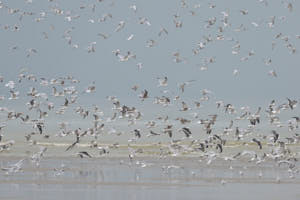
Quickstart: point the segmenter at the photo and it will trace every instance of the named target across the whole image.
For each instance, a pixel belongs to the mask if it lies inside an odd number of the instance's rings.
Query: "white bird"
[[[137,10],[137,6],[135,5],[132,5],[128,8],[132,9],[136,14]]]
[[[141,70],[143,66],[143,64],[141,63],[137,63],[138,70]]]
[[[168,85],[167,81],[168,83],[168,79],[166,76],[162,78],[158,78],[159,85],[157,86],[160,87],[164,87]]]
[[[236,76],[239,74],[239,70],[238,69],[234,69],[233,71],[233,75]]]
[[[101,33],[98,33],[98,37],[99,36],[103,37],[103,39],[107,39],[109,36],[109,35]]]
[[[119,32],[121,30],[125,27],[125,21],[120,21],[116,29],[115,28],[115,32]]]
[[[277,77],[277,72],[276,74],[275,70],[271,70],[267,73],[270,75],[274,77]]]
[[[96,88],[95,86],[95,82],[93,82],[92,85],[88,86],[88,87],[85,91],[86,93],[90,93],[95,92]]]
[[[247,15],[248,14],[248,10],[240,10],[240,13],[243,15]]]
[[[97,51],[95,49],[96,42],[91,42],[87,48],[88,52],[89,53]]]
[[[132,34],[126,39],[129,41],[133,39],[134,35]]]
[[[158,34],[158,36],[161,36],[164,32],[167,36],[168,35],[168,31],[164,28],[161,28]]]
[[[146,24],[147,26],[151,26],[151,24],[148,20],[148,19],[144,17],[140,17],[139,19],[139,23],[142,24]]]
[[[15,91],[10,90],[11,96],[9,99],[10,100],[15,100],[19,98],[19,91],[13,92]]]
[[[14,89],[15,87],[15,82],[14,81],[10,81],[4,85],[6,86],[4,87],[7,87],[11,89]]]
[[[36,54],[37,52],[37,50],[33,48],[29,48],[28,50],[27,48],[28,55],[27,53],[27,57],[29,57],[33,54]]]

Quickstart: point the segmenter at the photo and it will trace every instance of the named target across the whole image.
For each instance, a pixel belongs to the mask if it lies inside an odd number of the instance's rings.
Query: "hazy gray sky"
[[[95,80],[96,93],[89,96],[82,97],[86,101],[102,105],[106,102],[105,97],[109,95],[115,95],[125,104],[152,107],[153,97],[165,95],[173,99],[177,94],[188,100],[198,100],[202,97],[201,90],[206,89],[212,91],[210,104],[214,105],[216,100],[221,100],[239,105],[251,105],[255,110],[258,105],[266,106],[273,99],[280,101],[286,101],[286,97],[299,99],[298,88],[300,70],[298,49],[300,40],[296,35],[300,34],[298,23],[300,17],[299,6],[299,1],[267,1],[243,1],[204,1],[144,0],[136,1],[122,0],[86,1],[38,0],[29,1],[11,0],[7,1],[3,0],[1,4],[0,15],[0,36],[1,44],[0,49],[1,59],[0,74],[5,77],[4,84],[11,80],[15,80],[21,68],[28,68],[28,73],[32,73],[39,77],[51,78],[69,75],[73,76],[81,81],[79,88],[83,90]],[[119,48],[122,55],[126,55],[128,50],[137,57],[121,63],[119,58],[111,52]],[[143,89],[147,89],[151,98],[142,104],[138,96]],[[186,87],[185,93],[181,94],[177,84],[190,80],[197,80]],[[168,87],[157,87],[158,83],[157,77],[168,76]],[[23,82],[17,88],[24,93],[31,84]],[[0,88],[0,94],[9,96],[9,92],[3,83]],[[194,56],[193,49],[199,48],[199,42],[205,43],[205,48],[199,50],[198,54]],[[207,70],[199,70],[209,58],[215,61],[207,65]],[[175,51],[179,53],[182,62],[176,64],[174,55]],[[91,42],[95,42],[95,52],[87,53]],[[115,30],[121,21],[125,22],[124,28],[117,32]],[[27,58],[29,48],[37,49],[37,53],[33,53]],[[168,34],[157,35],[162,28],[166,28]],[[278,77],[273,77],[267,74],[272,70],[276,71]],[[236,56],[232,52],[238,43],[240,47]],[[130,89],[134,85],[139,85],[137,93]],[[107,17],[106,21],[101,20],[105,14],[111,14],[112,18]],[[226,28],[223,22],[225,14],[228,14]],[[182,22],[182,28],[175,27],[175,22]],[[155,41],[153,47],[148,47],[150,39]],[[142,63],[143,68],[139,71],[136,63]],[[269,59],[273,60],[268,67],[264,62]],[[208,20],[216,22],[207,28]],[[235,68],[239,71],[237,76],[232,75]],[[109,37],[105,40],[99,33],[105,34]],[[270,26],[273,15],[275,20],[274,25]],[[150,24],[142,23],[144,17]],[[133,33],[132,41],[126,40]],[[137,8],[136,12],[131,8],[134,4]],[[72,38],[69,45],[66,38]],[[289,10],[289,2],[294,6]],[[272,43],[276,44],[272,51]],[[248,56],[252,50],[254,55]],[[218,36],[225,39],[217,40]],[[211,37],[211,42],[205,40]],[[292,48],[297,51],[292,54]],[[111,109],[106,106],[102,109]],[[246,61],[240,60],[248,57]],[[161,92],[168,89],[167,93]],[[219,31],[222,26],[223,32]]]
[[[288,120],[297,115],[299,110],[286,109],[280,113],[280,122],[272,124],[265,111],[272,99],[276,99],[276,106],[287,102],[287,97],[299,101],[298,85],[300,72],[299,57],[300,28],[298,22],[300,18],[299,1],[239,1],[232,0],[216,1],[142,0],[138,1],[124,0],[88,0],[84,1],[58,0],[26,0],[3,0],[0,4],[0,50],[1,58],[0,73],[5,79],[0,85],[0,96],[4,96],[6,100],[0,100],[0,108],[6,106],[10,110],[30,115],[31,120],[39,119],[39,110],[28,111],[28,102],[33,98],[26,95],[30,87],[35,87],[38,91],[48,93],[49,101],[40,101],[41,111],[48,111],[48,117],[44,119],[46,133],[56,135],[60,132],[59,123],[68,122],[67,130],[74,130],[78,128],[85,130],[94,126],[93,110],[95,104],[104,112],[101,123],[105,123],[104,131],[109,134],[101,136],[100,140],[109,142],[126,141],[134,136],[134,128],[147,129],[146,124],[152,119],[158,124],[152,130],[162,133],[166,124],[172,124],[175,136],[171,139],[181,138],[183,134],[177,131],[184,126],[188,126],[194,134],[194,138],[206,136],[205,131],[199,120],[211,118],[211,114],[217,114],[218,118],[213,133],[218,134],[234,120],[234,127],[239,127],[242,132],[247,132],[249,121],[247,117],[243,120],[237,120],[246,110],[241,110],[241,106],[249,106],[249,116],[257,111],[258,106],[262,106],[261,121],[252,131],[256,134],[270,134],[270,129],[285,133],[288,129]],[[48,79],[73,76],[81,82],[75,85],[78,90],[78,101],[67,108],[64,115],[55,114],[64,106],[65,97],[57,98],[52,95],[52,85],[45,87],[39,86],[40,78]],[[24,135],[38,130],[33,127],[34,122],[27,124],[18,119],[14,120],[7,120],[8,112],[0,112],[0,124],[6,124],[5,139],[24,140]],[[143,116],[131,127],[129,118],[121,118],[119,110],[112,110],[112,103],[105,98],[110,95],[116,96],[120,100],[120,104],[135,107]],[[18,75],[23,68],[29,69],[24,74],[34,74],[39,79],[37,83],[24,80],[18,84]],[[14,91],[20,91],[19,100],[8,100],[11,94],[5,84],[11,80],[17,82]],[[225,106],[217,109],[215,101],[233,104],[237,111],[232,115],[225,113]],[[165,107],[152,103],[157,96],[169,96],[171,106]],[[91,114],[85,119],[73,110],[80,105]],[[158,78],[168,76],[168,86],[158,88]],[[82,92],[95,81],[96,93],[87,94]],[[148,89],[150,98],[143,101],[138,97],[144,89]],[[136,57],[124,62],[120,59],[129,52]],[[195,80],[187,85],[183,94],[178,85],[191,80]],[[203,89],[211,91],[208,101],[203,101]],[[46,106],[48,102],[54,102],[56,108],[50,112]],[[179,118],[191,119],[191,123],[184,125],[179,122]],[[182,113],[182,101],[186,102],[190,110]],[[170,141],[168,134],[162,134],[159,141]],[[170,120],[163,123],[156,118],[168,116]],[[141,141],[154,142],[158,139],[143,137]],[[71,84],[67,83],[63,87],[56,84],[59,92]],[[201,101],[201,109],[195,107],[194,101]],[[121,22],[126,24],[121,30],[115,31]],[[277,78],[268,74],[273,70],[277,73]],[[136,92],[130,89],[135,85],[140,86]],[[95,52],[87,52],[92,43]],[[158,34],[163,27],[168,33]],[[116,121],[108,120],[116,113]],[[179,54],[178,58],[179,62],[175,62],[175,53]],[[71,136],[66,139],[73,142],[75,136]],[[138,70],[137,63],[142,63],[142,69]],[[118,57],[112,52],[120,49]],[[37,139],[43,140],[42,135],[37,135]],[[178,94],[181,99],[173,101]],[[238,71],[237,76],[233,75],[234,70]],[[120,131],[128,134],[117,135]],[[133,34],[132,40],[127,39]],[[148,134],[149,129],[142,134]],[[251,140],[252,134],[247,139]]]

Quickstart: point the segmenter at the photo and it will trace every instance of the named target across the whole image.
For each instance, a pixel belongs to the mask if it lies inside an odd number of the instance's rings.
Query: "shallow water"
[[[105,157],[98,158],[56,157],[46,157],[41,160],[39,164],[33,163],[30,159],[26,159],[23,163],[21,171],[12,173],[8,173],[4,171],[0,172],[1,185],[0,190],[0,199],[113,199],[222,199],[300,199],[300,178],[299,173],[295,173],[294,177],[290,177],[287,167],[277,165],[272,162],[267,161],[258,165],[252,162],[239,160],[229,162],[221,159],[216,159],[209,165],[198,157],[168,157],[164,158],[150,157],[137,157],[131,160],[127,157]],[[18,162],[22,158],[18,157],[9,158],[4,156],[1,161],[2,167]]]

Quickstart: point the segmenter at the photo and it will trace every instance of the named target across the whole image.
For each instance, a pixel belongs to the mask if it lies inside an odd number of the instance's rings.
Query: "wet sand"
[[[1,184],[0,191],[0,199],[231,199],[284,199],[295,200],[300,198],[300,177],[298,173],[291,177],[286,166],[279,166],[273,162],[265,162],[258,165],[246,159],[228,162],[218,158],[209,164],[199,157],[168,157],[162,158],[146,156],[142,155],[131,160],[127,157],[123,156],[117,157],[104,156],[96,158],[87,158],[83,159],[76,157],[46,157],[41,160],[38,165],[29,159],[25,160],[20,171],[11,173],[8,173],[2,170],[0,173]],[[1,162],[1,168],[17,162],[23,157],[2,157]]]

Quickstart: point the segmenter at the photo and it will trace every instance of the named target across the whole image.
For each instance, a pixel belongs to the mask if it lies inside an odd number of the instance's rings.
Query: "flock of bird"
[[[107,96],[107,103],[112,105],[110,113],[104,113],[100,105],[83,105],[79,103],[82,96],[92,98],[97,91],[96,80],[82,90],[81,81],[70,75],[55,77],[42,77],[23,68],[15,79],[10,80],[6,78],[5,74],[0,75],[0,121],[0,156],[12,151],[17,142],[22,142],[29,146],[41,146],[41,150],[30,157],[32,161],[38,164],[49,148],[57,148],[50,145],[45,145],[47,140],[58,143],[70,138],[74,141],[68,144],[61,153],[73,152],[72,155],[87,159],[109,156],[110,152],[123,146],[122,151],[128,152],[128,158],[131,162],[135,162],[139,155],[147,155],[147,150],[137,144],[150,142],[159,158],[187,155],[196,156],[206,161],[209,166],[215,159],[223,159],[228,162],[247,159],[259,165],[264,162],[275,162],[279,167],[286,165],[291,177],[295,177],[299,172],[298,165],[300,136],[298,132],[300,120],[298,105],[300,101],[289,97],[280,103],[273,99],[266,107],[259,106],[253,110],[248,106],[239,108],[226,100],[215,100],[214,93],[207,89],[203,89],[199,98],[191,103],[185,99],[184,94],[190,85],[195,84],[198,80],[189,80],[177,84],[177,91],[170,92],[168,89],[169,79],[167,75],[156,78],[158,90],[164,89],[162,96],[152,96],[153,92],[148,89],[140,89],[139,84],[132,86],[129,93],[134,93],[140,105],[125,105],[117,96]],[[0,9],[5,11],[12,15],[18,15],[20,22],[26,17],[34,18],[37,23],[45,20],[50,13],[61,17],[68,22],[79,19],[80,15],[70,11],[61,9],[55,0],[49,0],[50,10],[36,13],[10,7],[8,3],[0,2]],[[192,54],[196,56],[211,43],[225,39],[226,30],[231,29],[230,12],[223,10],[221,19],[214,17],[208,19],[204,28],[209,29],[218,25],[216,35],[206,35],[192,50]],[[277,40],[282,40],[288,51],[292,54],[296,54],[296,44],[293,44],[288,36],[278,32],[274,38],[274,42],[270,45],[275,48]],[[118,48],[111,52],[122,63],[139,57],[131,51],[123,52]],[[11,137],[7,130],[9,124],[13,126],[24,127],[30,131],[20,133],[24,141],[18,141]],[[180,0],[180,7],[190,9],[189,13],[194,16],[202,5],[198,4],[191,6],[187,0]],[[106,145],[102,143],[104,135],[118,136],[128,138],[125,143],[118,140],[111,144]],[[80,46],[73,41],[72,36],[73,27],[64,32],[63,37],[72,48],[78,49]],[[149,110],[143,105],[147,103],[155,104],[160,110],[151,120],[147,118]],[[20,171],[25,158],[10,166],[0,168],[4,171],[11,172]],[[99,0],[93,4],[79,6],[79,10],[89,9],[93,12],[97,12],[97,7],[106,0]],[[108,13],[97,19],[89,19],[88,23],[102,23],[113,19],[113,15]],[[188,58],[183,56],[177,51],[172,54],[174,63],[188,62]],[[173,25],[177,28],[184,28],[184,24],[179,15],[175,13],[172,20]],[[112,34],[119,34],[130,22],[121,20],[115,28]],[[78,118],[90,127],[77,127],[73,129],[70,125],[73,118]],[[213,102],[215,113],[203,114],[203,108],[206,102]],[[204,59],[201,70],[208,70],[208,66],[217,59],[212,56]],[[235,43],[231,50],[233,55],[239,54],[242,43],[232,38]],[[284,16],[280,18],[273,16],[265,25],[270,28],[275,26],[277,20],[286,20]],[[22,28],[17,25],[1,25],[0,28],[7,31],[18,31]],[[90,42],[85,50],[89,53],[97,53],[97,42]],[[27,48],[26,57],[38,56],[39,51],[34,48]],[[170,31],[163,27],[158,32],[158,37],[169,37]],[[143,25],[152,26],[151,21],[145,17],[139,17],[138,23]],[[294,8],[292,2],[282,1],[282,5],[292,12]],[[157,41],[149,38],[146,42],[146,47],[150,48],[157,45]],[[57,127],[48,127],[47,118],[56,119]],[[252,50],[246,56],[239,58],[244,63],[256,53]],[[242,24],[233,31],[240,32],[248,30],[246,25]],[[129,10],[139,15],[137,5],[131,5]],[[101,32],[96,35],[107,40],[111,35]],[[22,107],[13,108],[8,105],[17,101]],[[265,65],[271,65],[273,59],[267,58],[263,60]],[[259,0],[258,3],[268,7],[268,0]],[[243,16],[248,14],[248,10],[242,9],[238,12]],[[278,75],[275,70],[271,70],[267,73],[274,77]],[[143,62],[136,62],[138,69],[142,70]],[[253,27],[264,26],[256,22],[251,22]],[[209,9],[214,9],[217,5],[209,2]],[[239,69],[234,69],[233,76],[239,75]],[[42,32],[44,39],[48,39],[48,32]],[[131,34],[126,40],[134,40],[135,35]],[[10,50],[15,51],[20,47],[14,46]],[[33,0],[26,0],[27,4],[32,4]],[[287,121],[280,120],[288,115]],[[127,126],[124,130],[120,123]],[[110,1],[111,7],[116,2]],[[237,151],[230,150],[237,146]],[[51,29],[55,29],[55,25],[51,25]],[[297,34],[296,39],[300,38]]]

